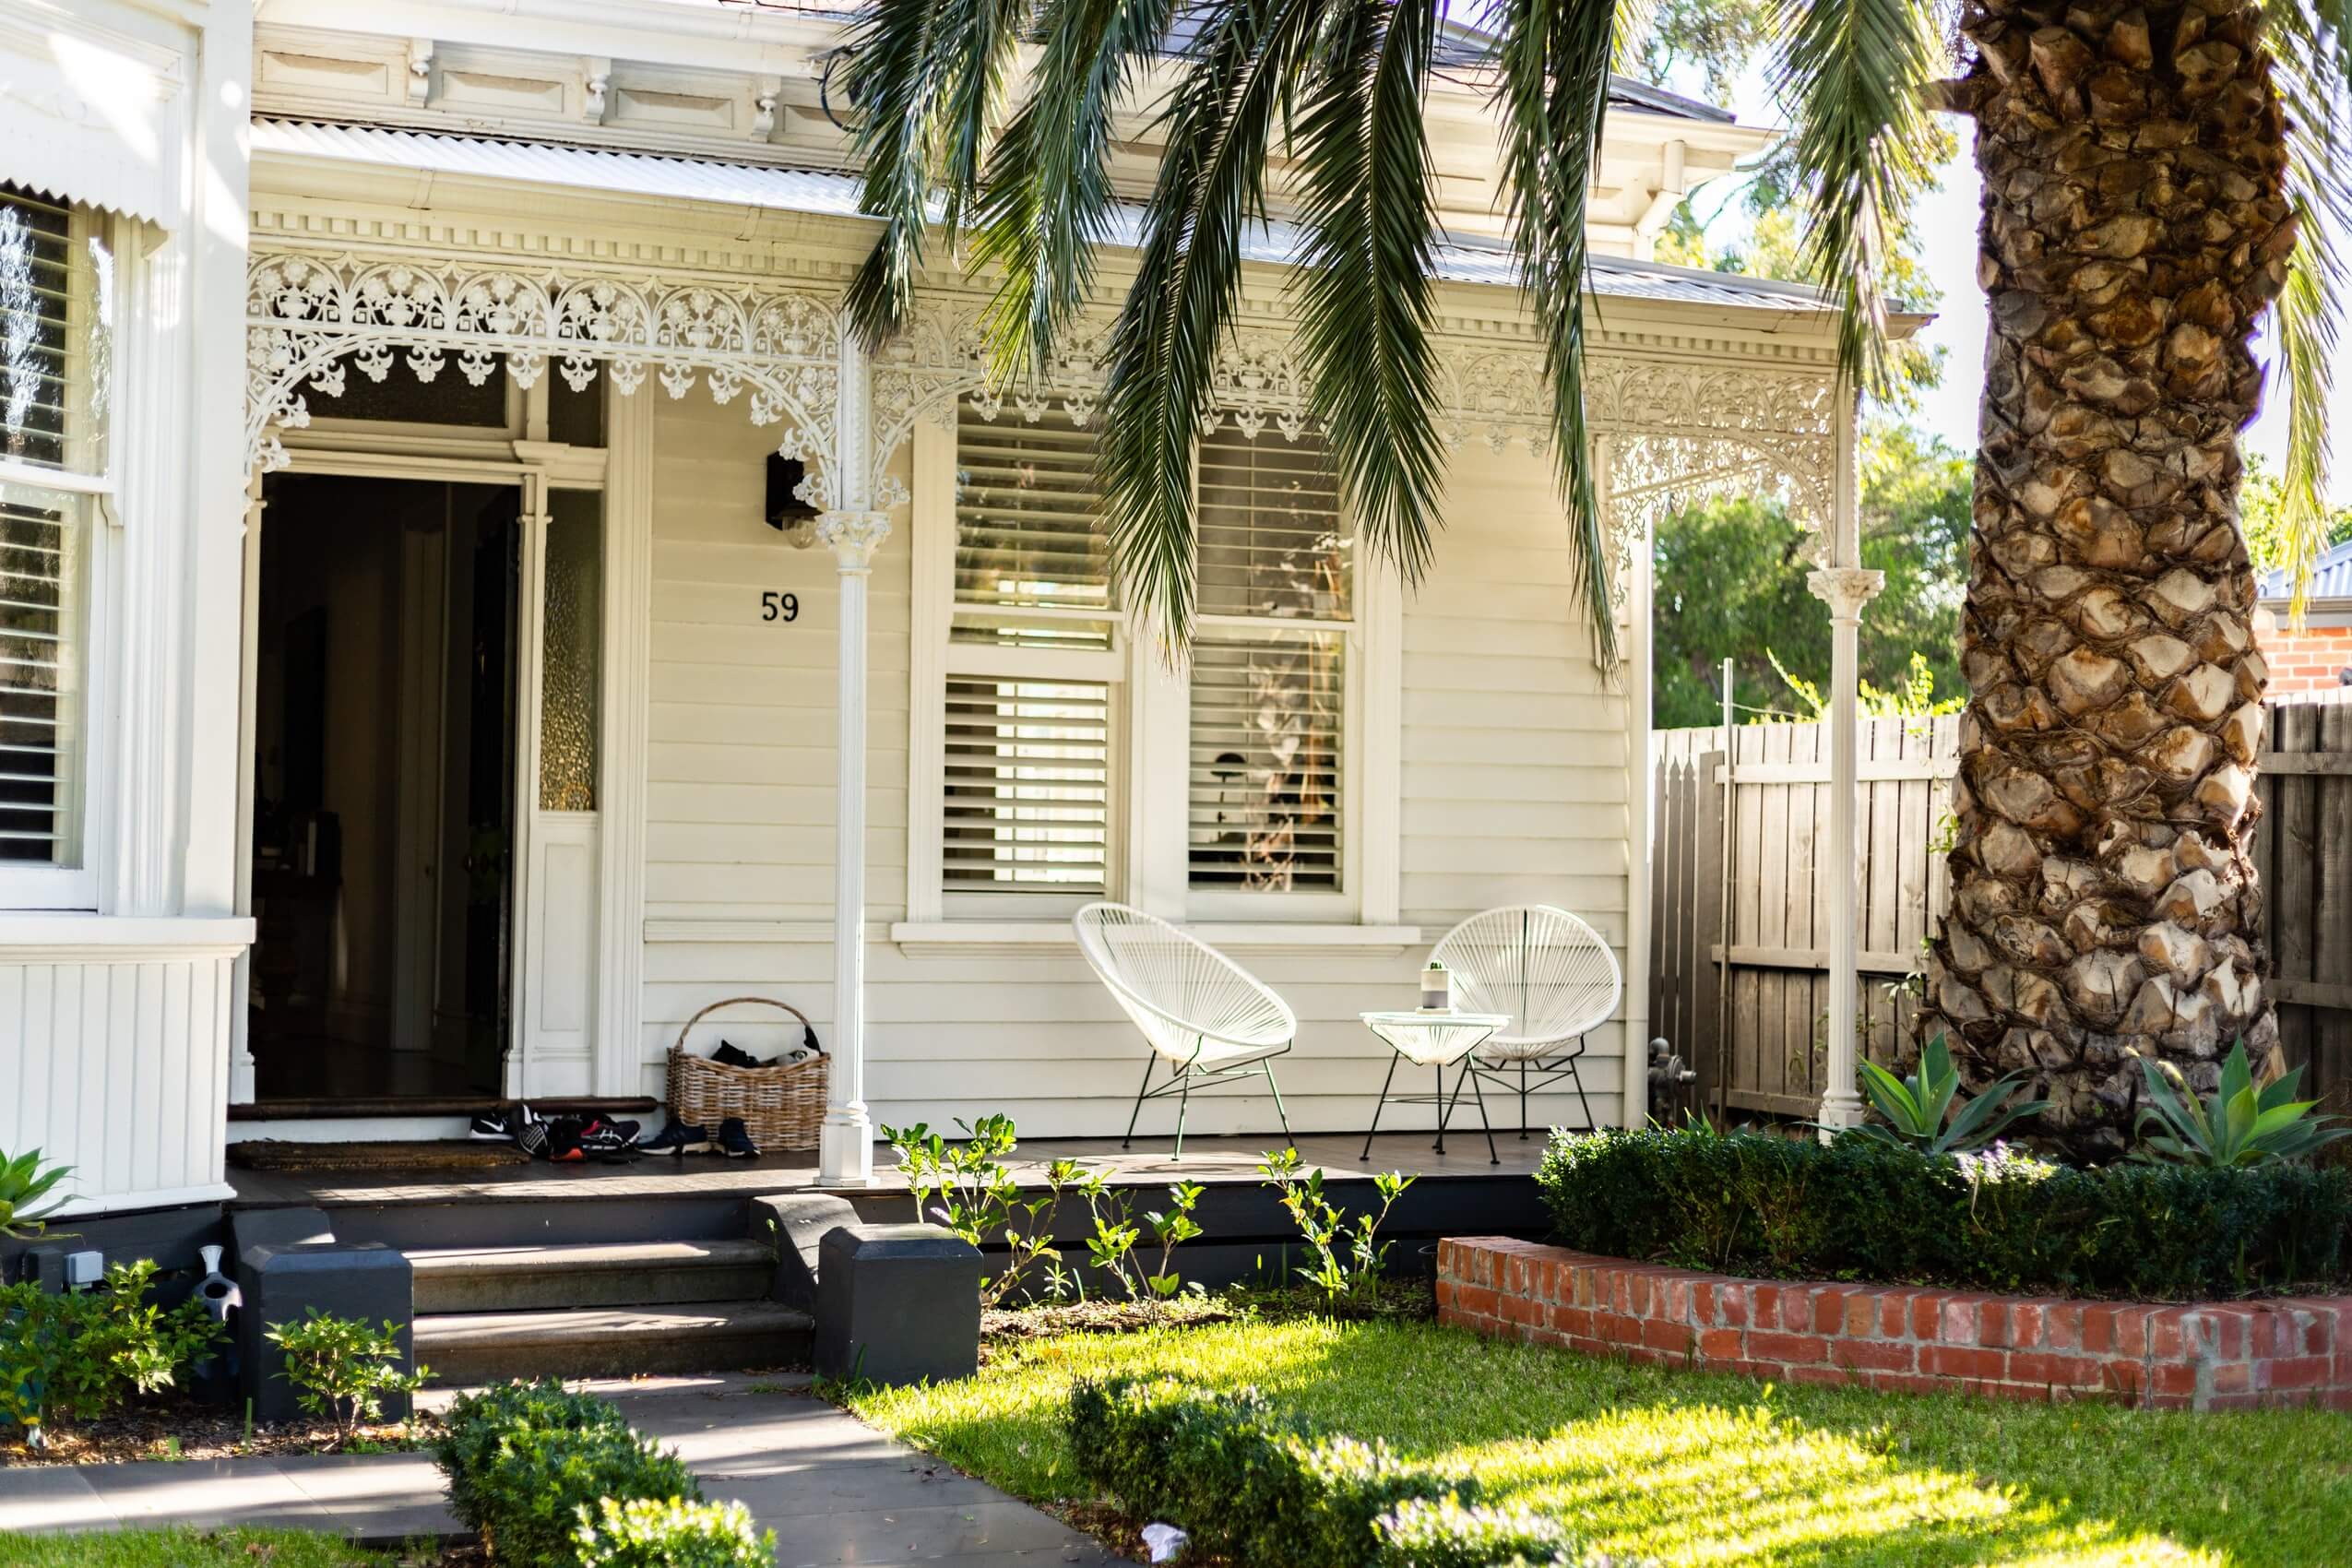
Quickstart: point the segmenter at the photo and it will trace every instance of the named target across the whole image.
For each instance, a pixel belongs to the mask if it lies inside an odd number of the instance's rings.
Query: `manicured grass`
[[[2297,1409],[2220,1415],[2137,1412],[2103,1405],[2035,1406],[1759,1383],[1484,1340],[1425,1324],[1237,1323],[1133,1335],[1065,1336],[1004,1346],[978,1378],[932,1387],[864,1393],[853,1406],[868,1420],[1035,1502],[1084,1498],[1058,1420],[1068,1386],[1078,1375],[1166,1372],[1211,1387],[1254,1384],[1319,1429],[1385,1440],[1411,1459],[1479,1476],[1489,1495],[1558,1513],[1598,1550],[1679,1563],[2322,1564],[2352,1561],[2352,1417]]]
[[[396,1558],[350,1547],[335,1538],[303,1531],[267,1529],[235,1529],[214,1532],[172,1527],[61,1536],[30,1536],[0,1531],[0,1568],[390,1568]]]

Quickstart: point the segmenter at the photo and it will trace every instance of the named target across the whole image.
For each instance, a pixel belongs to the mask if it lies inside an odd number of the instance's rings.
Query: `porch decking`
[[[814,1150],[730,1161],[710,1156],[649,1157],[632,1164],[522,1165],[458,1171],[317,1172],[230,1170],[228,1179],[237,1192],[232,1208],[313,1205],[323,1207],[647,1199],[734,1198],[816,1190],[818,1172]],[[1494,1146],[1502,1163],[1490,1163],[1484,1136],[1452,1127],[1443,1156],[1431,1149],[1427,1129],[1383,1134],[1374,1140],[1370,1161],[1359,1161],[1362,1134],[1305,1134],[1295,1140],[1307,1167],[1324,1169],[1326,1183],[1369,1182],[1372,1173],[1395,1170],[1419,1173],[1430,1184],[1503,1182],[1531,1176],[1545,1146],[1539,1136],[1498,1134]],[[1239,1137],[1191,1136],[1181,1162],[1169,1159],[1165,1136],[1123,1152],[1116,1138],[1027,1141],[1010,1166],[1027,1182],[1059,1158],[1111,1168],[1112,1185],[1158,1187],[1182,1179],[1214,1187],[1259,1184],[1258,1161],[1281,1140],[1267,1134]],[[869,1204],[904,1206],[906,1183],[886,1152],[881,1152],[874,1187],[851,1194],[862,1209]]]

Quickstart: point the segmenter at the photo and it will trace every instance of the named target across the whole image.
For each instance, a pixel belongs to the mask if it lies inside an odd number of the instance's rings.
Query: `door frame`
[[[514,832],[510,873],[509,998],[503,1087],[506,1098],[552,1093],[616,1095],[642,1093],[638,1042],[641,1000],[645,780],[642,742],[648,676],[644,620],[649,609],[649,421],[639,398],[607,398],[607,448],[577,448],[529,437],[545,435],[544,382],[524,399],[524,440],[506,433],[421,441],[409,431],[378,433],[350,423],[329,432],[289,432],[289,472],[440,483],[513,485],[519,490]],[[596,928],[591,943],[588,1059],[559,1069],[577,1083],[537,1082],[528,1029],[540,932],[534,929],[529,882],[539,831],[540,718],[544,647],[544,564],[550,493],[557,489],[600,492],[604,590],[600,618],[598,798],[594,817]],[[260,546],[267,504],[258,474],[250,481],[242,562],[236,912],[250,915]],[[250,951],[236,962],[229,1102],[253,1103],[255,1084],[249,1033]]]

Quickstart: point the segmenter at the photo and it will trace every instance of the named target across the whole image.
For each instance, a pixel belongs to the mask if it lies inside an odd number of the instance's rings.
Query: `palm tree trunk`
[[[2250,854],[2266,667],[2251,638],[2254,579],[2237,522],[2240,429],[2256,412],[2262,378],[2248,348],[2256,317],[2281,285],[2294,228],[2284,195],[2284,127],[2254,6],[2233,0],[2149,6],[1971,0],[1962,27],[1978,56],[1954,101],[1975,114],[1983,187],[1979,275],[1991,306],[1962,658],[1972,697],[1962,721],[1952,911],[1930,958],[1928,1028],[1947,1028],[1970,1082],[2021,1069],[2049,1087],[2045,1128],[2078,1157],[2111,1156],[2124,1146],[2138,1087],[2133,1054],[2171,1059],[2202,1088],[2237,1037],[2258,1056],[2276,1037],[2264,989],[2260,893]]]

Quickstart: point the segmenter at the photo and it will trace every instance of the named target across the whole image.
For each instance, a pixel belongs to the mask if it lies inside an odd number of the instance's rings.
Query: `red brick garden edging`
[[[1858,1384],[1890,1389],[1957,1391],[2017,1399],[2111,1398],[2146,1407],[2213,1409],[2303,1402],[2352,1409],[2352,1297],[2297,1298],[2172,1305],[2007,1296],[1936,1289],[1765,1281],[1699,1273],[1497,1237],[1442,1241],[1436,1285],[1440,1321],[1498,1337],[1800,1383]]]

